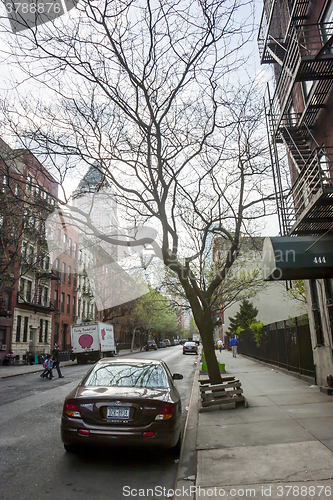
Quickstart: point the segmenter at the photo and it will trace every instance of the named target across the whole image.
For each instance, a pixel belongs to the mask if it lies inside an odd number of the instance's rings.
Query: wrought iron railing
[[[316,148],[304,166],[303,170],[295,182],[285,199],[284,208],[284,216],[285,226],[288,232],[303,213],[311,204],[320,191],[320,193],[324,192],[325,188],[333,188],[333,148]]]
[[[333,23],[322,23],[303,26],[293,27],[290,30],[289,38],[286,45],[282,69],[271,102],[271,111],[274,122],[274,131],[277,133],[282,120],[289,119],[288,114],[292,112],[292,91],[296,83],[301,84],[297,80],[309,81],[331,79],[333,78],[333,65],[332,67],[333,53],[332,47],[333,39]],[[317,106],[322,103],[316,102],[318,96],[314,92],[312,98]],[[322,36],[325,31],[325,38]]]
[[[275,12],[275,8],[278,4],[278,0],[264,0],[264,5],[262,13],[258,37],[258,45],[261,62],[269,62],[267,59],[266,53],[268,41],[272,40],[271,26],[275,14],[280,17],[281,13],[279,12]],[[297,22],[297,25],[303,19],[305,18],[308,8],[310,0],[288,0],[289,18],[290,21],[288,27],[286,27],[286,35],[288,32],[290,24]],[[283,44],[283,38],[277,38],[275,34],[275,40],[279,43]]]

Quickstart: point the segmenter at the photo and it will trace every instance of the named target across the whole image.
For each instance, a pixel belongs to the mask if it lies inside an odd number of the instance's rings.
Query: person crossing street
[[[53,358],[53,368],[56,368],[59,378],[64,378],[64,377],[61,372],[60,367],[60,352],[59,347],[57,343],[55,343],[54,346],[54,348],[52,352]]]

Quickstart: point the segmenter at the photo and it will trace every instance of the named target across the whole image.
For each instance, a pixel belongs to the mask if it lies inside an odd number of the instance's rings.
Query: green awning
[[[312,279],[333,278],[333,236],[301,236],[299,237],[281,237],[265,238],[263,248],[263,258],[262,262],[264,281],[285,280]]]

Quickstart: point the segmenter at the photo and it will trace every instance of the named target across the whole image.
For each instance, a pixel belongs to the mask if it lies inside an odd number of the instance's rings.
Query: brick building
[[[13,150],[1,140],[0,144],[1,154],[0,174],[2,183],[1,202],[1,238],[2,268],[1,293],[3,313],[0,317],[0,326],[1,358],[12,349],[18,360],[25,361],[27,353],[36,354],[49,352],[51,343],[53,306],[51,299],[55,283],[53,278],[45,235],[45,221],[48,215],[53,209],[58,193],[58,184],[50,174],[28,150]]]
[[[296,240],[304,242],[304,247],[294,267],[296,276],[289,275],[290,279],[305,279],[313,354],[318,385],[326,385],[326,377],[333,372],[333,219],[333,123],[332,119],[333,103],[333,0],[265,0],[258,39],[261,63],[274,65],[275,85],[269,87],[266,103],[267,120],[277,197],[277,206],[282,237],[290,237],[289,246]],[[292,187],[285,185],[282,172],[283,160],[286,150]],[[316,251],[308,270],[302,274],[300,263],[310,249]],[[320,257],[324,242],[332,249],[326,257]]]

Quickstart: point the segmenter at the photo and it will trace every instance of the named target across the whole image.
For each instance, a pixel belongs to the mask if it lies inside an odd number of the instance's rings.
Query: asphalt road
[[[39,373],[9,378],[0,380],[0,488],[2,500],[50,499],[55,500],[116,500],[142,496],[138,490],[150,488],[163,494],[150,496],[151,499],[165,498],[163,493],[173,487],[178,463],[166,452],[152,452],[148,450],[124,451],[114,450],[89,452],[79,455],[69,454],[64,451],[60,436],[60,423],[63,401],[65,397],[84,375],[88,367],[73,365],[62,369],[65,379],[56,378],[51,381],[40,378]],[[164,359],[172,372],[183,373],[184,379],[176,382],[182,398],[184,423],[189,401],[197,356],[182,356],[182,346],[175,346],[170,348],[133,354],[130,357]]]

